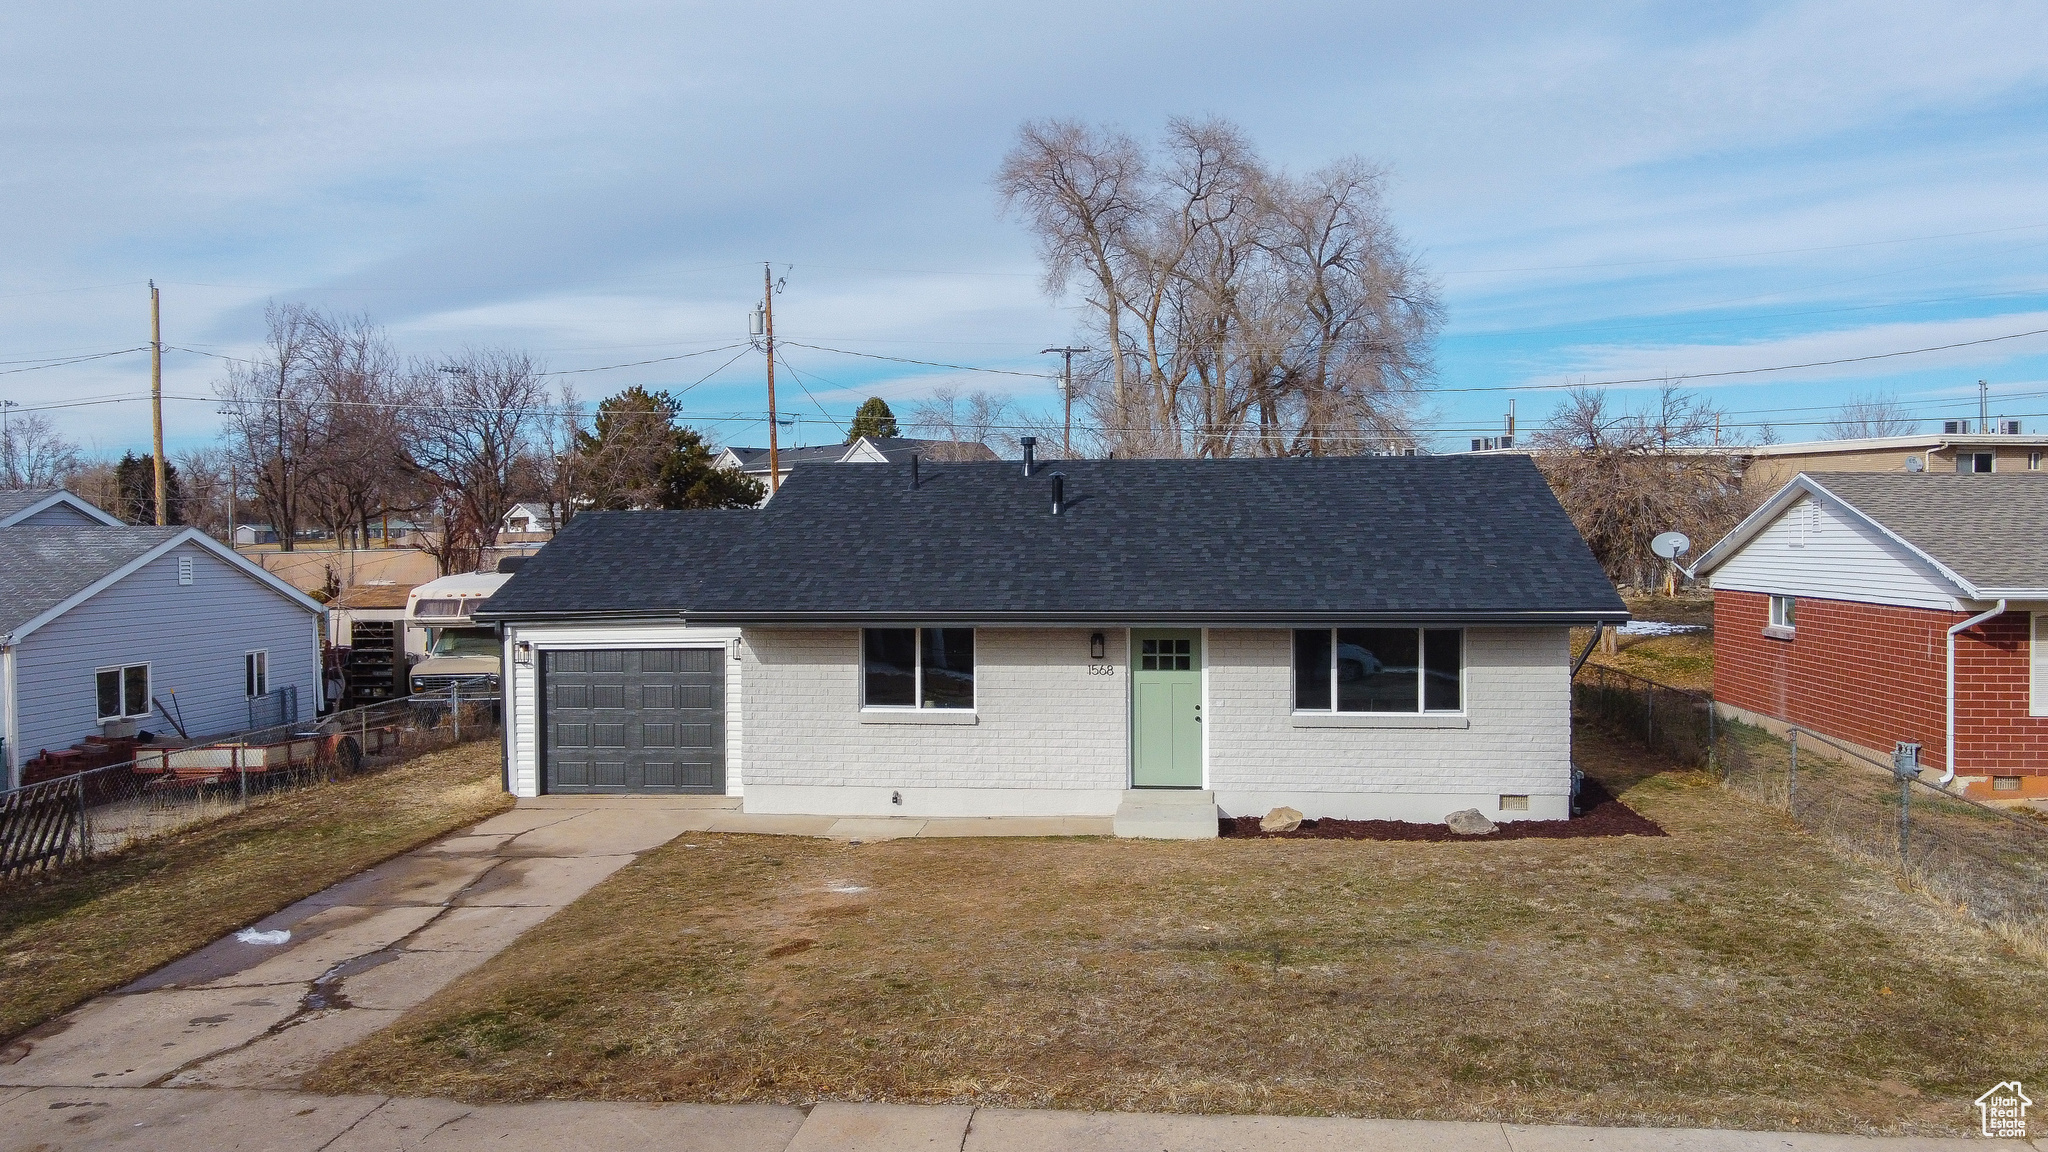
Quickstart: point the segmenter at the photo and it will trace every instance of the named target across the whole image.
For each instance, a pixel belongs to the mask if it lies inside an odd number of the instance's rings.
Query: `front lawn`
[[[241,812],[181,829],[62,872],[0,885],[0,1037],[16,1034],[94,995],[116,987],[378,862],[510,807],[511,801],[500,788],[499,743],[488,739],[441,751],[368,775],[262,798]]]
[[[1308,1113],[1607,1124],[1964,1133],[1976,1095],[2001,1080],[2048,1078],[2048,1022],[2033,1002],[2048,973],[1950,911],[1831,854],[1785,819],[1687,772],[1650,770],[1637,750],[1584,734],[1580,761],[1670,836],[1437,843],[1330,841],[905,840],[852,846],[809,839],[688,834],[641,859],[398,1024],[333,1059],[313,1080],[322,1090],[507,1100],[553,1097],[710,1101],[893,1100],[1080,1109]]]

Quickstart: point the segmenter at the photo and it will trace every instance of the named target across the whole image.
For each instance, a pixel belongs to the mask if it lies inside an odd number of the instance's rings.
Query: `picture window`
[[[975,702],[974,675],[974,630],[961,628],[902,628],[894,629],[863,629],[862,707],[972,710]]]
[[[1294,632],[1295,711],[1300,712],[1375,713],[1461,712],[1464,630],[1411,628],[1299,629]]]

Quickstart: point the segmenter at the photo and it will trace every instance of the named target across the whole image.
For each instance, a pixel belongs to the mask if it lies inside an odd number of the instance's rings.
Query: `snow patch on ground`
[[[1704,626],[1658,621],[1636,620],[1619,626],[1616,630],[1619,634],[1635,636],[1666,636],[1701,631],[1705,630]]]

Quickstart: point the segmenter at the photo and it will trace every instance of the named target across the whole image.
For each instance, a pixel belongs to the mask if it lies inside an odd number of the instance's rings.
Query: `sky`
[[[990,178],[1024,120],[1070,116],[1154,137],[1173,115],[1235,120],[1273,165],[1301,172],[1352,154],[1386,165],[1391,217],[1439,286],[1447,311],[1423,439],[1445,452],[1497,431],[1511,399],[1526,435],[1574,384],[1677,378],[1727,411],[1728,434],[1812,438],[1847,398],[1888,393],[1926,419],[1976,416],[1978,380],[1989,381],[1992,413],[2048,433],[2048,17],[2039,3],[1416,3],[652,4],[20,4],[0,13],[0,400],[46,414],[95,454],[148,450],[148,280],[162,289],[166,437],[175,452],[216,436],[215,380],[260,341],[266,301],[369,315],[403,351],[427,358],[472,344],[527,348],[589,401],[635,384],[677,392],[687,417],[721,443],[765,442],[763,359],[743,346],[766,260],[785,285],[776,300],[777,336],[788,344],[778,390],[786,443],[833,440],[860,399],[879,393],[904,413],[937,388],[994,389],[1037,411],[1058,403],[1045,348],[1083,336],[1077,301],[1046,296],[1029,234],[1001,212]],[[1651,383],[1610,386],[1624,408],[1653,394]]]

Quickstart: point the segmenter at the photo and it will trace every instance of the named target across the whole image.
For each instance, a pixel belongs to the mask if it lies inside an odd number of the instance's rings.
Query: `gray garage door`
[[[555,793],[722,793],[724,789],[724,651],[720,649],[549,651],[542,653],[543,722],[547,792]]]

